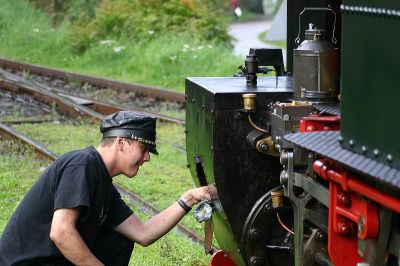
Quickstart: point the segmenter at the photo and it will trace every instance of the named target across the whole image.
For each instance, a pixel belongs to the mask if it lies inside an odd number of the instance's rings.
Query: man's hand
[[[205,186],[201,187],[189,190],[184,193],[181,197],[181,198],[189,207],[193,207],[196,204],[204,200],[208,200],[211,201],[211,198],[208,186]]]
[[[81,237],[75,226],[80,214],[80,208],[73,208],[71,209],[57,209],[54,213],[52,223],[51,225],[50,238],[55,244],[64,256],[75,265],[103,265],[91,252]]]

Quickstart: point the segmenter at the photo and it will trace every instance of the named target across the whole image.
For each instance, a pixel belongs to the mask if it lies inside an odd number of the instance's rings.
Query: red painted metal
[[[208,266],[236,266],[236,264],[221,250],[219,250],[214,253]]]
[[[346,222],[348,225],[350,221],[358,225],[358,236],[360,239],[373,238],[377,238],[379,231],[379,223],[378,218],[377,205],[373,203],[368,202],[360,197],[359,193],[351,192],[347,193],[343,191],[339,185],[332,182],[334,186],[330,192],[334,198],[332,198],[332,204],[335,210],[333,220],[335,225],[337,225],[344,221],[340,218],[346,218]],[[343,197],[345,194],[349,199],[346,205],[340,202],[340,197]],[[335,232],[339,234],[342,230],[336,228]]]
[[[347,218],[343,216],[337,214],[337,210],[338,200],[336,188],[337,189],[341,187],[334,182],[330,182],[329,191],[329,207],[328,230],[328,249],[329,255],[333,265],[338,266],[357,265],[357,263],[362,261],[362,258],[358,255],[358,251],[357,247],[358,245],[357,236],[354,232],[355,226],[353,222]]]
[[[347,182],[349,188],[374,201],[379,203],[384,206],[398,213],[400,213],[400,201],[399,199],[392,196],[384,193],[364,184],[357,180],[351,179]]]
[[[379,220],[376,202],[395,211],[399,212],[400,200],[384,193],[372,187],[362,183],[354,177],[350,175],[349,171],[344,169],[338,170],[340,166],[331,160],[323,159],[315,162],[313,166],[314,171],[329,182],[329,210],[328,233],[328,250],[332,261],[334,265],[354,265],[362,260],[358,253],[358,239],[376,238],[379,233]]]
[[[333,131],[340,130],[340,116],[321,116],[317,114],[312,114],[308,117],[303,117],[300,121],[299,131],[302,132],[323,131]]]
[[[353,191],[392,210],[400,214],[400,199],[387,194],[380,191],[375,188],[362,183],[354,177],[348,176],[348,171],[339,172],[332,167],[335,163],[332,161],[326,159],[322,159],[314,162],[313,168],[316,173],[325,179],[329,181],[333,181],[340,184],[344,191]]]

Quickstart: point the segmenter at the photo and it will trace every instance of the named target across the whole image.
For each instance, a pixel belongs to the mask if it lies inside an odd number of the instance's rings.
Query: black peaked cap
[[[145,144],[148,148],[150,152],[157,155],[159,154],[156,149],[156,118],[151,117],[141,114],[130,111],[120,111],[107,116],[102,120],[100,127],[100,131],[103,135],[104,138],[117,137],[123,137],[135,139]]]

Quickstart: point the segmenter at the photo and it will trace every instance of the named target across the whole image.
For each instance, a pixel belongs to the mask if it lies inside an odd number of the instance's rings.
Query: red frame
[[[335,131],[340,130],[340,116],[321,116],[317,114],[312,114],[308,117],[304,117],[300,120],[299,131],[302,132],[323,131]]]
[[[332,261],[335,266],[355,265],[363,260],[358,253],[358,238],[363,239],[373,239],[377,237],[379,233],[379,218],[377,208],[379,204],[389,208],[400,213],[400,201],[399,199],[384,193],[371,186],[362,183],[347,170],[340,167],[340,165],[329,159],[322,159],[314,162],[313,167],[314,171],[320,176],[329,182],[329,207],[328,230],[328,251]]]

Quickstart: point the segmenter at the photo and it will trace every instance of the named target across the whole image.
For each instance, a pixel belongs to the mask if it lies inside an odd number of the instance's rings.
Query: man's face
[[[150,155],[148,149],[146,145],[137,141],[132,140],[123,138],[123,147],[120,164],[123,175],[124,173],[128,177],[134,177],[137,173],[141,165],[146,162],[150,161]]]

